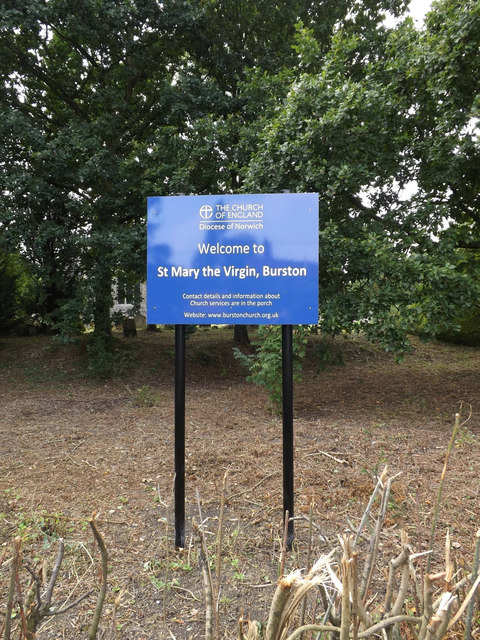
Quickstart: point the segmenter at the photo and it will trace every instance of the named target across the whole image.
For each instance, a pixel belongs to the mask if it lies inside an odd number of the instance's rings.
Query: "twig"
[[[421,622],[422,618],[418,616],[402,615],[404,614],[385,619],[373,625],[367,629],[359,633],[358,636],[359,640],[364,638],[368,638],[372,635],[377,633],[377,632],[387,628],[390,626],[395,625],[401,622],[407,622],[411,624],[417,624]]]
[[[118,609],[121,603],[121,600],[123,596],[124,590],[122,589],[117,596],[114,601],[114,605],[112,617],[111,622],[111,633],[110,635],[112,639],[114,639],[116,634],[115,633],[116,620],[117,616]]]
[[[350,601],[350,583],[348,551],[349,543],[347,537],[344,537],[344,553],[341,559],[342,592],[342,602],[341,623],[340,640],[349,640],[349,634],[351,618]]]
[[[411,624],[417,624],[423,621],[421,617],[405,615],[400,615],[383,620],[363,631],[358,634],[358,639],[367,638],[374,634],[400,622],[407,622]],[[309,624],[298,628],[285,640],[294,640],[306,632],[311,631],[319,633],[330,632],[338,634],[341,632],[341,628],[337,626],[321,624]]]
[[[349,638],[348,630],[352,621],[354,640],[358,638],[358,628],[360,623],[367,628],[371,623],[371,619],[364,606],[361,599],[358,587],[358,552],[353,550],[353,535],[345,535],[340,538],[340,543],[343,550],[343,555],[341,560],[342,582],[341,588],[342,600],[341,625],[344,630],[345,638]],[[352,604],[352,609],[350,613],[350,601]],[[346,587],[342,584],[346,582]],[[347,606],[347,612],[344,611]]]
[[[410,550],[407,540],[404,546],[405,556],[403,560],[402,572],[401,577],[400,585],[395,603],[391,611],[391,617],[394,617],[400,614],[405,603],[407,595],[409,584],[409,576],[410,576],[408,555],[409,555]]]
[[[366,560],[362,577],[361,594],[363,602],[365,602],[372,577],[379,546],[381,530],[385,519],[392,482],[398,476],[394,476],[389,478],[383,492],[382,501],[374,532],[371,537],[370,548],[369,553]]]
[[[358,631],[360,623],[360,616],[361,618],[360,610],[362,607],[361,599],[359,594],[358,583],[358,552],[354,550],[352,554],[351,573],[351,579],[352,583],[351,587],[351,591],[353,603],[352,611],[353,633],[353,640],[358,640]]]
[[[371,495],[363,516],[357,531],[353,545],[354,550],[357,545],[369,514],[372,507],[377,494],[380,489],[384,486],[383,483],[386,476],[388,466],[385,468],[378,479],[374,490]]]
[[[240,497],[245,494],[253,491],[264,482],[266,481],[272,477],[278,474],[278,472],[276,471],[266,476],[254,485],[251,487],[245,490],[230,495],[229,497],[229,501],[233,500],[234,499]]]
[[[195,595],[192,591],[186,588],[173,584],[171,587],[172,590],[176,592],[180,592],[179,596],[183,593],[188,594],[189,597],[195,601],[200,602],[201,602],[201,599],[196,596]],[[187,596],[181,596],[184,597],[187,599]]]
[[[321,526],[320,526],[314,522],[312,522],[312,527],[318,531],[320,540],[329,544],[333,544],[331,542],[324,532]],[[296,519],[303,519],[309,522],[309,518],[304,514],[300,514],[299,516],[296,516]]]
[[[419,563],[420,579],[420,584],[418,584],[413,564],[411,564],[411,570],[413,574],[414,582],[414,589],[413,594],[416,611],[420,611],[420,601],[423,596],[424,574],[423,567],[423,563]],[[422,547],[422,529],[420,521],[420,515],[418,495],[414,497],[409,493],[410,498],[415,504],[415,512],[417,532],[417,553],[410,556],[410,563],[415,558],[420,557],[423,552],[421,551]]]
[[[25,567],[30,574],[35,584],[35,588],[37,600],[37,605],[35,608],[36,613],[40,610],[42,601],[41,594],[41,579],[39,575],[34,571],[28,563],[25,563]]]
[[[306,565],[307,571],[310,571],[311,565],[312,540],[313,522],[313,502],[314,501],[310,502],[309,515],[308,539],[307,556],[307,561]],[[307,598],[303,599],[300,615],[299,625],[302,626],[304,625],[305,615],[307,602]]]
[[[72,603],[59,610],[47,611],[43,614],[45,617],[59,615],[65,613],[79,604],[84,600],[90,596],[94,591],[92,588],[90,591],[80,597]]]
[[[224,474],[222,489],[217,537],[216,554],[216,595],[215,612],[216,634],[217,640],[220,640],[220,629],[219,606],[221,582],[221,570],[223,533],[224,515],[226,499],[226,490],[227,486],[228,470]]]
[[[463,403],[462,403],[459,411],[455,416],[455,425],[448,445],[438,491],[431,531],[429,544],[429,548],[433,550],[433,547],[438,520],[441,502],[449,457],[457,435],[460,428],[460,419]],[[431,559],[430,555],[427,560],[426,572],[430,572]],[[461,424],[463,425],[467,422],[469,418]]]
[[[320,455],[322,455],[331,459],[340,464],[347,465],[348,465],[348,461],[338,458],[324,451],[319,450],[319,451],[312,453],[308,454],[307,453],[305,457],[310,457]]]
[[[285,611],[295,584],[295,577],[291,574],[280,578],[273,598],[269,614],[265,635],[265,640],[277,640],[280,636],[285,618]]]
[[[94,512],[89,521],[94,536],[100,550],[102,563],[102,582],[98,597],[91,628],[89,636],[89,640],[95,640],[106,594],[107,588],[108,566],[108,553],[103,539],[97,528],[95,520],[97,514]]]
[[[205,640],[212,640],[212,627],[213,617],[212,612],[213,596],[211,576],[205,551],[206,547],[203,532],[199,525],[198,526],[194,519],[192,521],[192,528],[199,550],[199,561],[201,566],[204,586],[206,613],[205,632]]]
[[[64,555],[64,541],[60,538],[60,545],[55,564],[49,584],[45,594],[45,602],[42,601],[41,587],[42,579],[32,568],[28,563],[25,563],[25,567],[32,577],[35,585],[35,591],[37,603],[33,607],[33,601],[27,609],[25,620],[27,638],[33,638],[44,618],[51,617],[65,613],[73,608],[92,594],[92,590],[80,597],[72,603],[60,609],[51,610],[51,603],[53,592]]]
[[[284,527],[283,536],[281,556],[280,560],[279,573],[279,577],[283,577],[285,568],[287,545],[288,533],[289,515],[289,511],[286,509],[285,514]]]
[[[172,640],[176,640],[176,638],[168,626],[167,624],[166,627],[166,628],[170,636],[170,637]]]
[[[399,615],[405,599],[408,588],[409,576],[409,572],[410,548],[407,534],[403,531],[401,532],[402,546],[402,551],[397,557],[390,562],[390,567],[384,607],[389,617]],[[395,572],[401,567],[402,576],[400,588],[395,603],[392,608],[393,590],[395,579]]]
[[[201,538],[203,549],[205,555],[207,572],[208,576],[209,586],[213,602],[213,592],[214,594],[213,585],[213,580],[212,578],[210,562],[207,545],[206,546],[205,537],[204,522],[201,508],[200,497],[198,486],[196,490],[197,504],[200,520],[200,524],[199,526],[202,534]]]
[[[424,640],[426,636],[428,624],[430,619],[433,614],[432,582],[430,577],[426,572],[424,576],[423,599],[423,614],[421,622],[421,627],[420,631],[418,635],[419,640]]]
[[[428,632],[426,638],[434,640],[443,639],[447,629],[451,613],[451,605],[456,600],[456,596],[454,596],[449,592],[444,592],[441,597],[437,609],[429,621],[427,628]]]
[[[474,596],[478,586],[480,583],[480,574],[476,579],[474,583],[468,593],[465,599],[454,617],[448,625],[448,629],[451,629],[454,625],[460,618],[471,600]]]
[[[206,606],[206,640],[211,640],[212,636],[213,622],[213,603],[214,595],[213,582],[207,545],[205,539],[203,523],[204,523],[201,507],[200,496],[198,488],[196,490],[197,504],[200,520],[200,524],[198,527],[198,534],[200,542],[200,557],[202,565],[202,570],[204,579]]]
[[[160,490],[160,486],[161,485],[157,484],[157,497],[160,505],[164,506],[165,512],[164,522],[165,526],[165,540],[169,540],[169,512],[168,503],[162,500]],[[166,558],[165,581],[165,585],[167,585],[169,576],[170,564],[169,558],[170,556],[170,548],[168,544],[166,546]],[[166,624],[167,618],[167,589],[164,587],[162,596],[163,606],[163,619]]]
[[[467,611],[466,619],[465,628],[464,640],[471,640],[471,633],[473,616],[474,610],[475,600],[472,598],[470,601]],[[478,530],[476,534],[475,550],[474,554],[474,558],[472,570],[472,581],[475,581],[477,577],[479,568],[480,550],[480,530]]]
[[[53,592],[63,558],[64,554],[64,542],[61,537],[59,540],[59,549],[56,560],[48,587],[45,593],[45,607],[47,611],[50,608]],[[39,605],[42,603],[39,599]]]
[[[11,634],[11,620],[14,601],[16,579],[19,569],[21,549],[21,537],[16,537],[13,544],[13,555],[7,600],[6,615],[4,631],[4,640],[10,640]]]
[[[19,571],[17,571],[15,577],[17,592],[17,603],[19,607],[20,617],[22,629],[23,634],[26,640],[34,640],[34,635],[27,627],[27,623],[21,585]]]

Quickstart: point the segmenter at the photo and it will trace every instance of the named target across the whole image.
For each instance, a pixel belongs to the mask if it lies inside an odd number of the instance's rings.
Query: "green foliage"
[[[345,363],[341,347],[332,339],[325,338],[315,345],[315,349],[314,356],[317,363],[317,371],[325,371],[328,366],[343,366]]]
[[[104,340],[94,335],[87,347],[87,351],[89,358],[87,370],[87,375],[93,378],[108,379],[115,376],[120,376],[126,372],[131,365],[135,356],[128,348],[123,345],[117,343],[114,339]]]
[[[87,347],[87,351],[89,358],[87,373],[90,377],[108,379],[113,375],[114,369],[114,355],[108,345],[105,341],[94,338],[91,343]]]
[[[144,274],[145,240],[143,214],[146,185],[142,184],[143,167],[140,163],[143,147],[150,138],[153,122],[158,126],[173,112],[164,102],[175,102],[169,65],[183,55],[182,35],[172,33],[172,27],[182,28],[191,13],[186,6],[176,17],[173,2],[167,7],[152,1],[111,3],[106,1],[85,4],[74,19],[63,3],[26,0],[20,8],[1,10],[0,50],[3,84],[0,94],[0,146],[2,153],[2,205],[0,209],[0,224],[7,242],[14,248],[21,247],[30,262],[39,288],[36,313],[55,330],[68,333],[76,330],[78,319],[88,323],[93,318],[96,336],[105,342],[110,333],[111,284],[114,275],[134,272],[138,282]],[[165,100],[158,100],[162,86],[166,87]]]
[[[0,496],[0,532],[4,538],[13,538],[17,536],[28,542],[41,541],[45,547],[49,547],[54,541],[71,533],[72,525],[62,512],[52,512],[40,506],[30,510],[21,501],[21,493],[13,488],[8,488]]]
[[[480,346],[480,309],[477,307],[470,312],[461,316],[457,319],[457,326],[450,329],[450,331],[439,334],[438,338],[444,341],[474,347]]]
[[[430,336],[454,323],[460,312],[480,299],[480,266],[467,266],[464,251],[479,252],[480,156],[478,144],[480,11],[476,0],[445,0],[435,3],[423,29],[417,29],[409,18],[388,29],[383,21],[387,13],[402,17],[407,3],[403,0],[342,0],[320,3],[309,0],[218,0],[165,0],[101,0],[85,3],[75,13],[61,0],[26,0],[0,8],[0,182],[0,228],[7,253],[23,253],[35,287],[28,312],[63,337],[77,333],[81,324],[92,324],[99,344],[91,349],[93,370],[112,370],[112,357],[107,345],[111,330],[112,282],[119,277],[133,285],[145,278],[144,197],[154,194],[239,192],[316,191],[321,195],[320,242],[320,309],[322,332],[362,331],[388,349],[401,352],[408,348],[408,332],[420,327]]]
[[[20,323],[27,321],[27,317],[28,303],[31,290],[31,282],[24,262],[20,256],[5,252],[0,249],[0,333],[8,331]]]
[[[158,406],[161,401],[161,396],[147,385],[143,385],[143,386],[137,389],[132,402],[133,406],[138,407],[151,407]]]
[[[471,261],[466,265],[464,248],[478,253],[480,238],[478,223],[479,164],[478,137],[478,100],[470,82],[459,80],[478,76],[480,65],[478,42],[478,3],[450,0],[436,5],[424,31],[417,31],[409,19],[392,29],[373,28],[374,14],[366,16],[358,5],[332,36],[329,47],[320,55],[311,29],[297,28],[295,47],[302,63],[286,80],[290,89],[277,99],[276,108],[266,115],[258,146],[244,172],[246,191],[317,191],[320,195],[320,325],[323,333],[361,331],[387,349],[401,353],[409,348],[408,333],[420,326],[429,336],[454,323],[460,309],[468,308],[480,298],[480,268]],[[445,63],[452,73],[445,73]]]
[[[272,409],[276,411],[280,410],[282,403],[282,342],[281,327],[276,325],[260,325],[257,330],[255,338],[252,343],[256,348],[255,353],[247,355],[242,353],[238,348],[234,346],[234,356],[250,371],[247,380],[263,387],[267,390]],[[293,332],[293,376],[295,381],[299,381],[303,378],[302,369],[302,360],[305,355],[307,338],[307,328],[298,325]]]

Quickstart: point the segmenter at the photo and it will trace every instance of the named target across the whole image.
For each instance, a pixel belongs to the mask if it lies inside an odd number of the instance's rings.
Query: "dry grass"
[[[98,586],[99,556],[86,522],[94,508],[110,555],[109,588],[101,624],[108,638],[163,640],[171,633],[178,638],[204,638],[203,580],[188,525],[186,550],[178,553],[173,547],[173,331],[158,334],[140,333],[137,340],[118,342],[126,368],[113,381],[101,382],[84,378],[85,358],[82,346],[55,346],[46,338],[0,339],[0,559],[18,531],[24,538],[24,557],[38,568],[45,559],[47,572],[53,565],[58,535],[66,539],[66,554],[55,597],[59,603]],[[450,526],[453,561],[460,572],[471,566],[474,540],[479,520],[480,350],[446,345],[415,343],[415,351],[400,364],[360,339],[343,342],[344,366],[318,366],[316,337],[310,345],[306,379],[296,386],[295,446],[296,543],[286,562],[287,571],[307,564],[309,511],[313,503],[314,530],[311,553],[318,556],[337,544],[337,534],[357,527],[373,486],[375,474],[388,465],[391,474],[402,472],[393,487],[380,546],[386,562],[398,552],[401,527],[409,533],[415,552],[426,548],[453,417],[461,401],[473,406],[472,418],[460,434],[451,454],[435,544],[434,569],[442,565],[446,525]],[[224,473],[229,472],[224,521],[220,606],[222,635],[234,638],[240,613],[266,622],[275,587],[282,544],[281,420],[268,412],[265,392],[246,383],[231,350],[231,331],[200,330],[187,341],[187,522],[197,513],[196,489],[201,498],[206,540],[213,557]],[[94,596],[64,617],[49,621],[38,635],[40,640],[86,638],[95,602]],[[0,565],[0,588],[5,592],[9,571],[9,551]]]

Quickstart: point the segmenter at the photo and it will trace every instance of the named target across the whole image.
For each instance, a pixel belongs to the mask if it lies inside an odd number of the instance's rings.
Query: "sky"
[[[431,0],[411,0],[410,5],[410,12],[413,18],[421,24],[425,15],[429,9],[431,4]]]
[[[432,0],[410,0],[409,9],[409,13],[413,18],[418,27],[422,27],[424,23],[424,18],[430,7]],[[390,27],[394,27],[397,21],[392,16],[387,14],[387,17],[385,21],[386,26]]]

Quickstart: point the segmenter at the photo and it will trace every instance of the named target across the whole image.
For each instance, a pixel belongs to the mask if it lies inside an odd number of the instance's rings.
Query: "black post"
[[[175,545],[179,548],[184,548],[185,544],[185,325],[175,325],[175,445],[175,450],[174,454],[175,460],[175,478],[174,482],[175,504]]]
[[[294,448],[293,425],[293,335],[292,325],[282,325],[282,381],[283,403],[283,505],[284,517],[288,511],[289,519],[287,533],[287,548],[291,550],[294,537]]]

